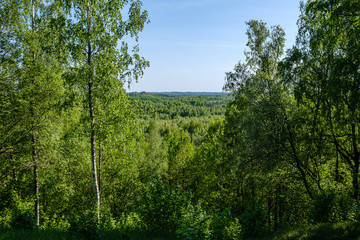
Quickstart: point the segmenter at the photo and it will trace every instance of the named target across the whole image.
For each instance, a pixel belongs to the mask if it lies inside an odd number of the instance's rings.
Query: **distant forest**
[[[230,94],[226,92],[148,92],[142,91],[144,92],[129,92],[128,94],[131,96],[145,94],[167,95],[217,95]]]
[[[188,117],[201,117],[209,119],[216,116],[224,116],[225,114],[226,105],[229,101],[231,97],[230,94],[218,93],[199,93],[195,92],[193,93],[189,92],[185,93],[175,92],[177,93],[129,93],[129,99],[132,103],[139,104],[145,111],[143,117],[145,118],[149,118],[153,117],[161,119],[175,119],[181,117],[185,118]]]

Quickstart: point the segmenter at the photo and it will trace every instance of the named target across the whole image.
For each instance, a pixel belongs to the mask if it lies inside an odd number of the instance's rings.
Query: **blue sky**
[[[224,84],[225,72],[231,71],[237,62],[244,59],[247,39],[245,22],[252,19],[265,21],[270,26],[279,24],[285,29],[288,49],[294,44],[297,31],[296,21],[299,15],[299,0],[143,0],[143,8],[149,12],[150,24],[146,25],[144,30],[140,35],[139,42],[141,55],[150,61],[150,68],[146,69],[143,78],[137,83],[132,83],[129,91],[145,91],[149,92],[168,91],[198,91],[221,92]]]

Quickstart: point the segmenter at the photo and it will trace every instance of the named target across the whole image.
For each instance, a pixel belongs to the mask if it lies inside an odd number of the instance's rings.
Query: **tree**
[[[225,128],[225,138],[234,158],[242,158],[243,163],[256,164],[263,166],[276,165],[276,161],[280,161],[282,150],[286,146],[285,134],[286,130],[283,123],[284,119],[283,109],[284,101],[289,101],[284,96],[284,89],[278,76],[278,63],[283,52],[284,44],[284,32],[279,25],[268,30],[265,23],[261,21],[249,21],[247,30],[249,51],[245,52],[246,58],[246,63],[240,63],[235,66],[235,71],[226,73],[226,83],[224,89],[228,91],[232,91],[234,99],[229,104],[227,108]]]
[[[170,127],[169,130],[164,137],[166,143],[167,149],[167,153],[168,167],[166,177],[166,181],[170,187],[180,186],[184,189],[187,179],[185,179],[186,174],[188,165],[193,155],[194,148],[190,137],[187,131],[180,130],[176,127]]]
[[[227,181],[229,177],[229,167],[224,157],[225,148],[223,143],[224,127],[224,122],[221,118],[216,120],[212,120],[208,125],[208,128],[205,136],[200,145],[195,150],[194,155],[189,164],[188,184],[187,188],[191,191],[195,193],[196,196],[203,199],[210,206],[216,207],[221,209],[222,207],[227,206],[228,207],[230,196],[228,196],[228,183]]]
[[[28,158],[32,162],[27,165],[33,167],[34,194],[35,202],[36,226],[40,223],[39,184],[39,167],[42,161],[41,156],[42,141],[49,130],[47,120],[60,98],[62,91],[62,67],[60,62],[61,56],[52,52],[54,46],[58,44],[57,30],[59,30],[57,18],[58,14],[56,4],[52,2],[45,3],[40,1],[33,0],[20,2],[14,1],[7,1],[1,7],[1,17],[5,22],[1,21],[3,32],[1,40],[3,44],[1,48],[1,83],[4,87],[1,95],[4,101],[4,106],[1,111],[1,126],[2,134],[0,152],[8,156],[6,161],[11,162],[15,158]],[[56,53],[61,53],[61,46]]]
[[[324,140],[332,145],[332,151],[337,153],[348,165],[352,175],[353,197],[358,203],[359,199],[359,171],[360,159],[359,130],[360,84],[359,78],[360,60],[360,46],[358,37],[360,30],[360,22],[358,18],[360,11],[360,2],[350,0],[336,0],[334,1],[309,1],[301,5],[301,15],[299,21],[299,32],[296,46],[289,52],[284,64],[284,78],[294,86],[295,96],[299,103],[306,108],[314,110],[314,122],[320,127],[318,123],[322,122],[322,134]]]
[[[243,198],[243,204],[254,204],[254,200],[259,200],[268,209],[269,223],[273,217],[275,228],[284,214],[285,203],[292,201],[289,193],[286,198],[280,200],[278,192],[294,192],[286,186],[284,176],[291,176],[294,186],[304,191],[295,191],[296,194],[308,201],[314,198],[314,194],[321,189],[321,165],[331,158],[327,146],[323,143],[324,137],[321,130],[321,122],[317,114],[303,106],[298,106],[294,98],[293,85],[285,81],[280,73],[281,68],[284,63],[280,60],[284,50],[284,32],[279,26],[268,29],[265,23],[257,21],[249,21],[247,34],[249,40],[247,45],[250,50],[245,53],[247,62],[237,64],[233,72],[226,73],[226,83],[224,89],[232,92],[234,98],[227,106],[224,135],[225,144],[229,150],[226,157],[231,161],[231,166],[237,166],[235,172],[239,179],[238,189],[233,190]]]
[[[97,114],[101,107],[106,110],[107,104],[111,104],[111,99],[116,96],[112,95],[112,89],[117,89],[127,81],[136,80],[142,76],[144,68],[150,64],[138,55],[139,48],[137,44],[132,50],[133,55],[129,55],[129,49],[128,44],[124,41],[124,37],[129,35],[137,41],[139,32],[143,30],[144,24],[148,22],[148,16],[146,11],[141,11],[142,2],[138,0],[125,1],[121,0],[112,1],[104,0],[100,1],[80,0],[75,0],[66,2],[67,6],[71,6],[70,17],[68,17],[70,33],[70,45],[73,72],[69,75],[73,85],[78,88],[83,97],[84,104],[88,106],[88,120],[90,140],[92,171],[95,194],[96,207],[98,219],[100,219],[100,197],[98,179],[96,156],[96,134],[101,125],[102,120]],[[124,12],[128,7],[128,19],[124,19]],[[122,43],[120,50],[118,47],[118,42]]]

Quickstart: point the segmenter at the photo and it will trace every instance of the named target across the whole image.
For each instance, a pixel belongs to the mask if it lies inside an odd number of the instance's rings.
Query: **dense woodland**
[[[0,239],[256,239],[360,239],[359,173],[360,159],[360,2],[356,0],[311,0],[300,3],[297,40],[291,49],[284,50],[285,33],[281,26],[269,26],[261,21],[251,20],[246,23],[248,40],[244,61],[237,63],[232,71],[225,73],[224,94],[173,94],[125,93],[126,85],[140,78],[150,63],[139,54],[139,45],[129,46],[124,39],[132,38],[136,41],[149,20],[140,0],[13,1],[5,0],[0,5]]]
[[[201,118],[205,121],[215,117],[222,117],[225,115],[226,105],[229,102],[230,98],[229,94],[219,93],[195,93],[191,94],[173,93],[164,94],[160,93],[153,94],[145,93],[130,93],[129,98],[132,102],[139,105],[144,111],[141,117],[145,119],[151,119],[151,118],[167,120],[173,120],[181,118]]]

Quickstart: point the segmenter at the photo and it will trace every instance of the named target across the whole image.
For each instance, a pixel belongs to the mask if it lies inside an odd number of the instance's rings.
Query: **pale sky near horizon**
[[[285,29],[286,35],[286,47],[290,48],[295,42],[297,31],[296,23],[299,15],[300,0],[143,0],[143,8],[148,11],[151,23],[146,25],[139,38],[140,54],[150,61],[150,67],[146,69],[143,78],[139,79],[139,83],[132,83],[131,88],[126,90],[131,92],[138,91],[156,92],[173,91],[208,92],[221,92],[224,84],[225,72],[232,71],[235,64],[244,59],[247,39],[245,22],[253,19],[266,21],[268,26],[279,25]]]

